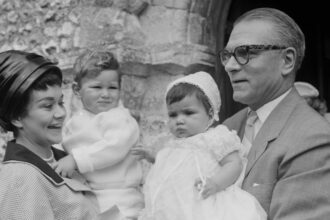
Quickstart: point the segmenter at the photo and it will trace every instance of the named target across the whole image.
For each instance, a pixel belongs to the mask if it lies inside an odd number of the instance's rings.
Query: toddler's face
[[[205,129],[210,125],[211,119],[205,108],[201,102],[197,99],[195,95],[190,95],[192,96],[187,96],[180,101],[172,103],[173,104],[168,105],[169,125],[170,130],[172,134],[179,138],[188,137],[205,131]]]
[[[97,77],[91,78],[83,78],[81,81],[81,87],[78,92],[84,107],[86,109],[95,114],[107,111],[117,106],[119,101],[120,95],[120,89],[118,72],[115,70],[103,70]]]

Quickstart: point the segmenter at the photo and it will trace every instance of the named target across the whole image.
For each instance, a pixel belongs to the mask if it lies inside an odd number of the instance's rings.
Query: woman
[[[89,188],[79,178],[78,174],[72,179],[62,178],[52,169],[52,165],[66,154],[63,152],[55,149],[51,146],[62,141],[62,127],[66,114],[63,104],[63,96],[61,87],[62,81],[62,74],[59,68],[43,57],[33,53],[12,50],[0,53],[0,126],[14,134],[14,140],[8,143],[2,167],[0,173],[0,219],[89,219],[94,219],[98,212],[94,197]]]

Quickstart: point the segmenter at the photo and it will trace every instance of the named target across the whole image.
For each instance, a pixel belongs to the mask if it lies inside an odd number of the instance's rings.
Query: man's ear
[[[283,54],[283,60],[282,71],[282,75],[285,76],[291,73],[293,70],[294,69],[296,60],[297,54],[296,50],[292,47],[287,47],[289,48],[283,49],[285,50]]]
[[[73,82],[72,85],[72,89],[74,94],[78,97],[80,97],[80,92],[79,94],[80,88],[80,87],[77,82]]]
[[[18,129],[23,127],[23,125],[20,118],[16,119],[11,120],[12,125],[13,125],[18,128]]]

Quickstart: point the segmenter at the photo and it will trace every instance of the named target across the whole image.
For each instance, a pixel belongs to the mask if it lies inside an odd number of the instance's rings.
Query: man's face
[[[246,104],[255,109],[259,108],[263,105],[277,97],[279,92],[282,92],[281,88],[284,80],[281,69],[284,64],[284,60],[282,54],[282,50],[250,50],[249,55],[249,61],[244,65],[239,64],[233,55],[224,66],[225,69],[229,76],[233,89],[233,99],[241,103]],[[265,21],[254,20],[250,21],[243,21],[235,26],[231,34],[225,50],[233,52],[235,48],[244,45],[273,45],[275,36],[274,27],[272,23]]]

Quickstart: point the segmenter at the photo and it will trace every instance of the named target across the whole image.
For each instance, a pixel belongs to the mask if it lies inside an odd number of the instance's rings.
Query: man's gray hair
[[[293,71],[296,72],[301,66],[304,57],[305,51],[305,37],[299,26],[297,24],[292,18],[285,13],[279,10],[272,8],[257,8],[247,12],[242,15],[235,21],[234,26],[239,23],[243,21],[259,20],[266,21],[273,23],[277,33],[277,39],[274,39],[275,43],[280,44],[281,46],[292,47],[296,49],[297,55],[295,66]]]

